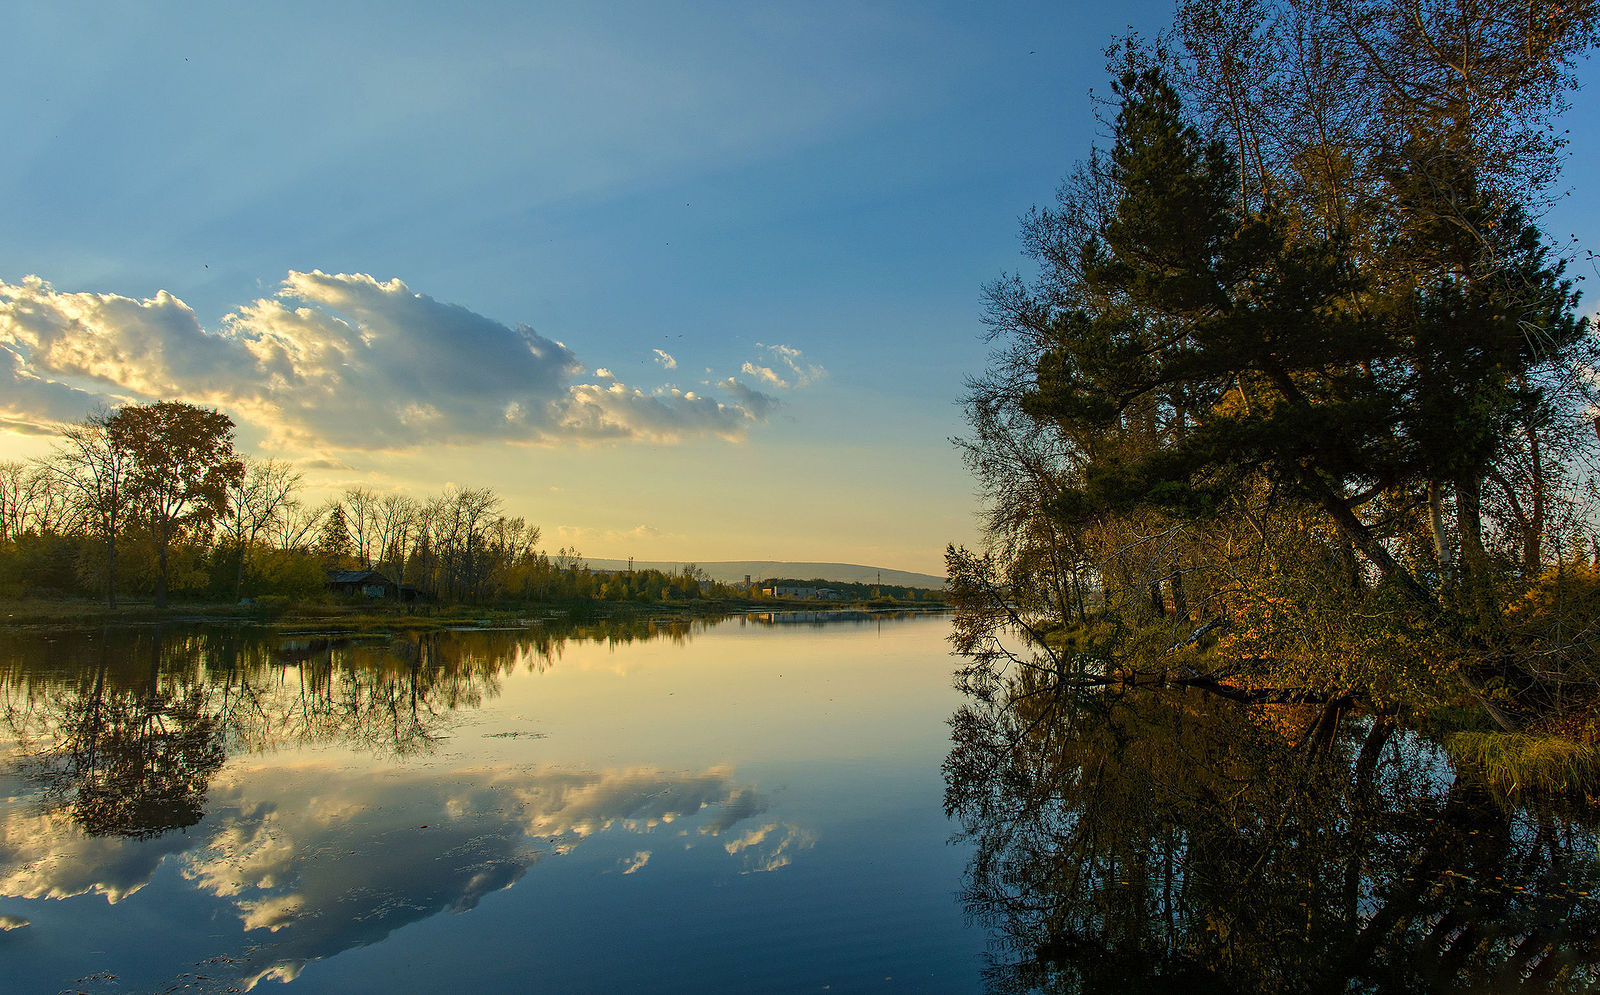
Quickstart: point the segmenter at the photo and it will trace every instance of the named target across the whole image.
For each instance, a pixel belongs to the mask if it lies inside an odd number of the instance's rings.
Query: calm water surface
[[[1022,675],[968,701],[952,690],[945,617],[754,615],[715,621],[559,629],[551,625],[369,638],[193,626],[5,635],[0,641],[0,990],[28,992],[224,991],[292,984],[299,991],[1157,991],[1190,992],[1588,991],[1600,986],[1600,867],[1594,802],[1577,796],[1513,803],[1453,768],[1429,741],[1372,716],[1290,705],[1252,710],[1197,692],[1116,689],[1070,694]]]
[[[992,935],[985,984],[993,992],[1591,992],[1600,988],[1600,882],[1594,802],[1580,795],[1511,800],[1454,768],[1434,743],[1379,718],[1316,706],[1271,706],[1252,709],[1197,691],[1108,688],[1073,694],[1022,680],[962,709],[948,766],[949,801],[974,850],[964,903]]]
[[[236,990],[291,981],[298,990],[868,990],[971,991],[981,988],[985,933],[966,923],[960,894],[970,847],[952,844],[940,766],[951,746],[946,720],[957,705],[942,617],[847,619],[820,624],[754,617],[559,633],[544,627],[361,639],[207,627],[8,634],[0,642],[3,771],[0,885],[0,951],[11,991]]]

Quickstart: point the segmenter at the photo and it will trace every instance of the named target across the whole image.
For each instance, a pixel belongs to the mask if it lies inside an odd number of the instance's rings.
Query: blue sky
[[[1104,90],[1102,48],[1130,26],[1152,35],[1168,22],[1169,3],[805,4],[277,4],[249,6],[134,3],[21,5],[0,41],[3,86],[0,283],[9,286],[11,352],[17,354],[18,307],[31,308],[33,356],[54,355],[56,376],[0,368],[0,457],[43,452],[53,419],[81,417],[95,403],[179,396],[230,411],[247,451],[295,459],[317,490],[357,485],[430,494],[448,482],[496,487],[511,509],[543,527],[547,546],[577,545],[586,555],[701,560],[757,558],[843,560],[940,573],[944,543],[975,541],[973,488],[948,438],[961,432],[962,378],[982,368],[980,286],[1019,266],[1017,221],[1097,139],[1089,89]],[[1568,197],[1547,220],[1552,234],[1600,248],[1591,122],[1600,103],[1592,87],[1575,97]],[[88,347],[73,329],[115,327]]]

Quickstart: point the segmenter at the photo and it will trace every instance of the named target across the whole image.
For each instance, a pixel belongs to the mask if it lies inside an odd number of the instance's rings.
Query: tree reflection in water
[[[342,745],[380,756],[403,757],[428,754],[446,733],[459,710],[477,707],[500,692],[502,676],[519,668],[542,671],[558,660],[569,641],[601,641],[614,645],[652,637],[684,642],[708,622],[637,620],[584,626],[543,626],[500,631],[429,632],[377,637],[338,635],[289,636],[247,627],[108,629],[89,639],[13,632],[0,645],[0,724],[16,740],[16,763],[24,775],[43,786],[45,798],[91,835],[150,838],[195,825],[204,815],[208,785],[230,755],[326,744]]]
[[[995,992],[1128,990],[1243,991],[1589,990],[1599,982],[1600,888],[1593,814],[1510,806],[1455,772],[1429,743],[1388,723],[1321,708],[1278,706],[1251,709],[1197,690],[1060,690],[1030,675],[966,704],[952,719],[954,744],[946,762],[946,808],[975,846],[964,897],[968,912],[993,933],[987,978]]]

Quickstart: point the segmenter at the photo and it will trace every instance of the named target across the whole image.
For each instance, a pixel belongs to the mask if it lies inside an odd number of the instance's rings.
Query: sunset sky
[[[962,379],[984,367],[980,288],[1003,271],[1023,269],[1016,223],[1102,135],[1088,91],[1106,92],[1101,50],[1129,25],[1150,36],[1168,23],[1170,3],[852,3],[279,3],[258,5],[94,2],[13,5],[1,41],[0,159],[0,459],[44,453],[54,427],[104,405],[172,398],[219,407],[238,421],[241,450],[293,460],[317,495],[355,485],[427,496],[449,483],[493,487],[557,545],[602,558],[838,560],[942,574],[943,545],[976,540],[974,489],[949,438],[962,432]],[[1581,250],[1600,248],[1600,146],[1585,125],[1600,120],[1600,92],[1593,84],[1573,98],[1569,195],[1545,221],[1553,237],[1577,245],[1573,274],[1600,280]]]

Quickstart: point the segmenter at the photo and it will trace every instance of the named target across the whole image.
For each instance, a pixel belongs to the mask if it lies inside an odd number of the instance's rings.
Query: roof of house
[[[328,572],[328,584],[370,584],[375,583],[392,584],[392,581],[380,572],[373,570],[336,570]]]

